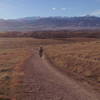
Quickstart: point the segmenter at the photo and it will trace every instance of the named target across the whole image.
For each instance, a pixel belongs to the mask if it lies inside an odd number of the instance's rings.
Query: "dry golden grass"
[[[47,46],[46,49],[46,54],[49,59],[52,63],[58,67],[67,71],[70,73],[74,74],[74,73],[81,77],[82,77],[89,83],[94,87],[96,87],[97,90],[100,90],[100,40],[94,40],[96,41],[82,42],[68,44],[56,45]]]
[[[18,75],[22,75],[21,74],[18,70],[21,64],[23,64],[24,61],[30,56],[31,52],[30,53],[32,46],[31,48],[32,44],[29,42],[32,40],[30,39],[24,39],[26,38],[22,39],[16,38],[15,39],[13,38],[9,39],[11,38],[0,38],[0,95],[3,96],[1,95],[6,96],[12,96],[13,94],[12,95],[13,91],[12,90],[14,89],[13,86],[14,81]],[[29,44],[30,43],[30,46]]]
[[[28,48],[36,46],[43,45],[56,44],[60,44],[64,43],[65,40],[61,40],[57,39],[58,40],[54,39],[41,39],[27,38],[0,38],[0,49],[11,49],[15,48],[13,49],[18,48]]]
[[[6,96],[10,95],[11,86],[12,84],[13,76],[15,73],[14,74],[16,66],[19,66],[22,62],[23,64],[23,61],[27,58],[29,54],[27,50],[23,49],[7,49],[9,50],[4,50],[0,52],[0,95],[6,95]]]
[[[100,59],[100,44],[99,40],[97,41],[95,41],[95,39],[86,40],[88,39],[42,39],[24,38],[0,38],[0,96],[12,96],[14,92],[14,86],[15,88],[15,89],[23,88],[19,83],[21,83],[20,77],[23,77],[24,73],[22,73],[21,68],[20,66],[29,58],[34,51],[33,49],[36,47],[38,47],[41,45],[45,47],[46,47],[46,52],[51,61],[61,68],[66,68],[66,70],[68,70],[73,73],[74,72],[79,74],[77,75],[81,75],[86,77],[90,80],[92,80],[96,82],[95,84],[99,83],[100,81]],[[82,42],[84,41],[90,41],[88,42]],[[92,41],[94,42],[91,42]]]
[[[0,96],[12,96],[14,91],[14,88],[17,89],[17,85],[18,87],[20,81],[20,77],[21,77],[25,74],[20,71],[21,70],[20,66],[24,63],[27,58],[28,60],[28,58],[33,52],[34,51],[33,48],[41,45],[46,45],[54,43],[55,44],[59,43],[63,43],[63,41],[61,40],[57,41],[59,40],[47,39],[41,39],[37,40],[39,39],[27,38],[0,38]]]

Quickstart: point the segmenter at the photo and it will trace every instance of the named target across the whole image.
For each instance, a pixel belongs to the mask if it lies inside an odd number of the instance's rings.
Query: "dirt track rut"
[[[25,73],[23,80],[23,87],[21,91],[17,95],[17,100],[100,100],[100,98],[96,98],[98,97],[92,92],[90,92],[86,90],[76,82],[68,77],[64,75],[63,75],[55,69],[49,64],[47,62],[45,59],[41,59],[37,53],[37,51],[26,63],[23,67],[24,75]]]

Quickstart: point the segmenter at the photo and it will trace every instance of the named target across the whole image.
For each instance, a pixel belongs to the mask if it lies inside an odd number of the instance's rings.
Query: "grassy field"
[[[13,95],[14,91],[15,88],[16,90],[18,86],[20,81],[20,77],[21,77],[25,74],[20,71],[21,69],[20,67],[25,61],[26,60],[33,54],[34,54],[34,48],[41,46],[39,45],[43,45],[46,46],[44,45],[55,44],[62,44],[63,42],[63,40],[59,40],[58,42],[58,40],[48,39],[41,39],[37,40],[39,39],[27,38],[0,38],[0,100],[3,100],[3,96],[4,98],[4,99],[8,97],[11,97]]]
[[[10,97],[12,96],[14,92],[14,88],[16,89],[19,83],[21,84],[20,77],[23,77],[24,73],[21,72],[21,66],[30,56],[34,54],[34,48],[36,48],[42,46],[44,47],[46,54],[50,61],[59,68],[66,70],[71,73],[73,74],[74,73],[78,75],[79,76],[83,76],[86,80],[88,82],[93,86],[100,87],[100,46],[100,40],[92,39],[79,38],[61,39],[43,39],[25,38],[0,38],[0,95],[0,100],[3,100],[1,97],[5,100],[10,100],[5,98]],[[77,77],[76,75],[75,77]],[[99,87],[98,89],[100,89]]]
[[[15,85],[14,84],[16,83],[14,83],[18,76],[19,78],[22,75],[24,75],[19,71],[21,64],[23,64],[26,59],[29,59],[27,58],[31,55],[30,51],[32,47],[33,43],[32,45],[31,41],[32,43],[32,39],[28,39],[22,38],[23,39],[17,38],[0,38],[0,100],[3,100],[4,97],[4,100],[6,100],[5,98],[9,97],[13,95],[13,90]],[[8,98],[7,100],[9,100]]]
[[[86,83],[84,82],[91,84],[93,87],[95,89],[99,91],[100,91],[100,40],[97,40],[93,41],[89,41],[77,42],[73,42],[65,44],[55,45],[48,46],[44,49],[46,49],[46,54],[51,63],[53,64],[60,69],[66,71],[66,73],[68,73],[74,76],[74,78],[79,80],[83,83]]]

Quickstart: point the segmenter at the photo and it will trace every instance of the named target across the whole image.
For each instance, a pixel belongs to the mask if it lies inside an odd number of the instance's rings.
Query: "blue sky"
[[[37,16],[45,16],[43,17],[48,16],[78,16],[89,15],[100,16],[100,0],[0,0],[0,18],[12,19],[24,17]]]

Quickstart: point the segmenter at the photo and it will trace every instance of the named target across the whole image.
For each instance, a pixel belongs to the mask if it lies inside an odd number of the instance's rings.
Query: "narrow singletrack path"
[[[23,85],[24,87],[18,95],[17,93],[17,100],[100,100],[100,98],[98,98],[94,92],[88,91],[87,90],[72,79],[69,78],[69,77],[62,74],[51,66],[52,65],[48,64],[46,60],[42,58],[41,59],[36,51],[35,53],[26,63],[23,67],[24,75],[25,73],[23,80]]]

